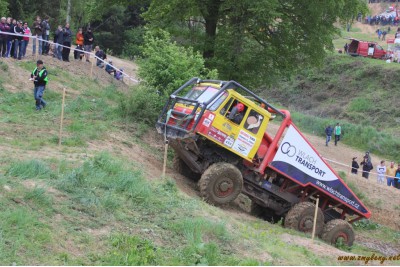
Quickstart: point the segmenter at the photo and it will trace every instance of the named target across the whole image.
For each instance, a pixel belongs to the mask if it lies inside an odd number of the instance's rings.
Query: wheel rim
[[[309,216],[306,216],[301,219],[299,223],[299,230],[303,232],[308,232],[312,231],[313,225],[313,217]]]
[[[347,234],[343,232],[339,232],[336,238],[335,243],[339,242],[341,239],[343,243],[346,244],[348,243],[348,236]]]
[[[215,183],[214,190],[215,195],[219,197],[226,197],[230,195],[233,191],[233,188],[234,186],[231,180],[226,178],[222,178]]]

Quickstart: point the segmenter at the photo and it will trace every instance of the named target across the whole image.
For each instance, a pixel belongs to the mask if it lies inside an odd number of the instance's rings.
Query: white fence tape
[[[0,35],[8,35],[20,37],[29,37],[30,39],[39,39],[39,40],[40,41],[55,45],[71,49],[71,47],[69,47],[59,44],[55,43],[51,41],[44,40],[40,38],[40,40],[37,35],[25,35],[7,32],[0,31]],[[114,69],[122,73],[124,78],[126,77],[127,78],[132,81],[136,83],[139,83],[139,81],[126,73],[122,71],[116,67],[112,65],[109,65]],[[98,57],[93,53],[78,49],[74,49],[77,51],[92,55],[96,60],[98,59],[106,65],[108,65],[108,63],[104,60]]]

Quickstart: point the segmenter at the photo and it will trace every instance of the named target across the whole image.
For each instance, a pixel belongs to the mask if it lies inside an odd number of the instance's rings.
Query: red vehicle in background
[[[348,49],[347,53],[352,56],[358,56],[369,57],[379,59],[386,59],[387,57],[387,53],[384,48],[375,42],[369,41],[363,41],[352,38],[351,37],[351,42],[348,48]]]

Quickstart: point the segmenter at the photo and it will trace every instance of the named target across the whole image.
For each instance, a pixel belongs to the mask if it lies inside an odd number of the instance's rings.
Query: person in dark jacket
[[[7,46],[7,50],[6,57],[9,58],[13,56],[14,54],[14,36],[12,35],[8,35]],[[13,19],[10,17],[7,18],[7,23],[9,27],[9,33],[13,34],[14,32],[14,28],[17,24],[15,19]]]
[[[60,60],[62,60],[62,56],[63,46],[62,48],[63,42],[63,38],[64,40],[63,34],[63,30],[61,25],[58,25],[58,27],[55,33],[54,40],[55,45],[56,57]]]
[[[73,35],[71,30],[70,29],[70,25],[68,22],[65,26],[65,27],[63,30],[63,46],[65,46],[62,51],[62,60],[68,62],[69,62],[70,46],[71,48],[72,37]]]
[[[359,165],[356,160],[357,158],[358,157],[353,157],[352,162],[352,168],[351,173],[356,174],[358,173]]]
[[[369,157],[370,156],[366,156],[368,155],[364,156],[363,161],[359,164],[363,166],[362,168],[363,172],[362,173],[362,177],[366,178],[367,180],[369,177],[369,173],[373,168],[372,162],[371,161]]]
[[[327,147],[329,142],[330,142],[333,131],[333,130],[331,126],[332,125],[328,125],[325,129],[326,139],[326,145]]]
[[[50,49],[50,45],[48,42],[44,42],[47,41],[49,41],[50,28],[49,19],[50,21],[49,17],[48,17],[44,19],[41,24],[42,30],[42,38],[44,41],[42,41],[43,45],[42,44],[43,49],[43,53],[44,55],[48,55]]]
[[[96,66],[101,67],[99,68],[103,68],[104,66],[104,59],[105,61],[107,57],[105,52],[102,50],[101,50],[99,46],[96,46],[95,49],[95,55],[97,58],[96,62]]]
[[[9,27],[6,22],[6,18],[4,17],[2,17],[0,23],[0,57],[6,57],[7,45],[7,40],[8,36],[4,34],[1,34],[1,32],[5,32],[9,31]]]
[[[400,162],[398,165],[398,169],[396,170],[395,177],[397,178],[394,178],[394,187],[398,189],[400,189]]]
[[[32,35],[37,38],[33,38],[33,44],[32,48],[33,50],[32,55],[35,55],[36,51],[36,41],[38,44],[38,54],[41,55],[42,53],[42,37],[43,31],[41,22],[41,18],[38,16],[36,20],[33,24],[32,31]]]
[[[47,103],[43,100],[43,94],[48,81],[47,72],[46,68],[43,66],[43,62],[42,60],[38,60],[37,62],[37,66],[33,71],[31,74],[31,78],[34,82],[34,95],[36,106],[36,110],[40,110],[45,107]]]
[[[20,36],[14,36],[14,53],[13,55],[15,59],[21,60],[22,56],[22,42],[23,40],[24,30],[22,25],[22,21],[18,21],[16,26],[14,26],[14,33],[16,34],[20,34]]]
[[[85,33],[84,36],[84,51],[88,53],[85,53],[86,61],[86,62],[90,62],[89,57],[90,59],[90,53],[92,50],[93,43],[94,41],[94,37],[91,28],[89,27]]]

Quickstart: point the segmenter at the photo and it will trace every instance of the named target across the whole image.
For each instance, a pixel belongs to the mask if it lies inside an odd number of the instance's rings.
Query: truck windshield
[[[203,103],[208,101],[220,90],[209,86],[196,86],[192,88],[192,90],[184,97],[191,99],[196,100],[200,103]],[[229,93],[225,92],[223,94],[208,105],[208,109],[212,111],[216,110],[219,106],[226,98],[228,94]]]
[[[201,103],[207,102],[210,99],[218,92],[218,89],[212,87],[200,86],[196,86],[192,88],[192,89],[186,96],[186,98],[196,100]]]

